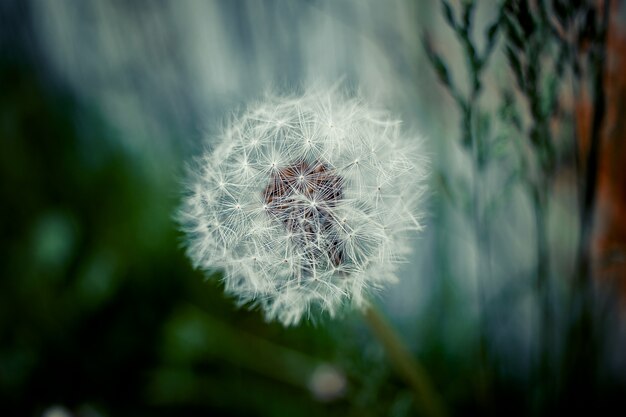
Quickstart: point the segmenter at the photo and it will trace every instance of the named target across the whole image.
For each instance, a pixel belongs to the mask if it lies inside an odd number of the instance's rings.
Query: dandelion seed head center
[[[338,239],[330,236],[336,235],[337,222],[332,210],[343,197],[344,179],[336,173],[335,169],[328,165],[319,161],[310,162],[305,160],[300,160],[285,167],[277,169],[272,175],[263,195],[265,206],[269,215],[278,220],[286,227],[289,236],[296,238],[295,242],[304,253],[310,264],[319,264],[322,259],[317,259],[320,253],[325,253],[330,260],[334,268],[344,262],[344,256],[341,250],[342,244]]]

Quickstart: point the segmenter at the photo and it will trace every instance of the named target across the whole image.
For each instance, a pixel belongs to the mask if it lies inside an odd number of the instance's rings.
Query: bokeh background
[[[525,26],[525,7],[539,23],[538,3],[550,3],[556,27],[573,27],[581,33],[601,19],[602,2],[479,1],[466,21],[467,2],[451,2],[448,10],[437,1],[285,1],[98,1],[2,0],[0,8],[0,414],[10,416],[195,416],[218,415],[301,416],[315,415],[394,416],[421,415],[420,403],[389,365],[382,348],[358,312],[293,328],[265,322],[259,312],[238,309],[222,292],[218,274],[207,280],[184,257],[183,239],[172,219],[180,198],[185,163],[207,145],[229,115],[269,91],[290,93],[311,85],[340,83],[342,88],[386,108],[403,120],[405,129],[419,136],[432,165],[431,190],[424,208],[426,229],[415,241],[414,255],[402,270],[400,282],[375,299],[429,375],[452,415],[540,415],[569,410],[624,410],[626,390],[626,333],[623,304],[626,296],[625,179],[619,163],[626,154],[623,106],[626,8],[613,1],[603,60],[586,60],[585,42],[563,60],[563,74],[552,68],[533,78],[532,65],[547,65],[563,50],[547,41],[552,35]],[[606,110],[594,221],[588,248],[591,267],[579,262],[583,228],[580,187],[587,166],[579,167],[595,135],[586,135],[597,109],[594,68],[603,61]],[[471,22],[470,35],[478,50],[493,49],[482,68],[480,97],[469,99],[475,86],[465,40],[450,22]],[[534,132],[554,143],[548,165],[532,142]],[[538,124],[536,109],[524,100],[537,92],[538,107],[556,108]],[[491,22],[501,22],[505,3],[512,17],[490,36]],[[520,59],[526,84],[516,84],[515,53]],[[528,53],[538,44],[548,45],[535,62]],[[466,95],[470,116],[457,103]],[[594,47],[597,38],[578,36]],[[490,150],[481,153],[468,140]],[[510,33],[519,31],[520,46]],[[533,79],[538,87],[524,90]]]

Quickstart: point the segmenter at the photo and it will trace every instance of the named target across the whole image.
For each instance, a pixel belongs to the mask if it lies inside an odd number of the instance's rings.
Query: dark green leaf
[[[475,2],[472,0],[464,2],[463,13],[463,25],[466,31],[468,32],[471,30],[473,13],[475,9]]]
[[[516,52],[509,46],[505,46],[505,53],[511,69],[512,70],[519,87],[523,91],[525,91],[525,82],[524,75],[521,63],[518,57]]]
[[[448,71],[447,66],[441,56],[435,52],[427,35],[424,38],[424,45],[427,56],[432,65],[440,80],[446,87],[451,88],[451,80]]]
[[[450,4],[446,0],[442,0],[441,2],[442,4],[442,8],[444,17],[447,22],[452,28],[456,29],[457,25],[456,20],[454,16],[454,12]]]
[[[506,28],[506,38],[509,43],[520,50],[524,50],[525,46],[525,41],[522,35],[519,27],[517,22],[510,17],[509,15],[505,15],[504,19],[504,23]]]
[[[492,45],[495,42],[496,36],[499,30],[500,26],[500,22],[501,21],[497,20],[489,26],[487,30],[487,41],[488,45]]]

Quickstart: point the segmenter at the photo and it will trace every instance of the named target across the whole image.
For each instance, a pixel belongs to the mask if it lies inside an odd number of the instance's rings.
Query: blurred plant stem
[[[410,352],[397,333],[379,311],[374,306],[370,306],[364,313],[364,317],[374,333],[386,350],[389,360],[396,371],[405,381],[413,391],[421,409],[428,415],[432,417],[445,417],[447,413],[443,402],[440,396],[436,391],[428,374],[416,358]]]
[[[569,394],[574,397],[585,395],[589,395],[588,381],[593,380],[603,348],[597,325],[602,322],[602,309],[594,293],[594,278],[593,258],[594,220],[600,173],[602,169],[601,150],[603,146],[603,131],[607,114],[607,47],[611,1],[607,0],[596,5],[588,26],[588,48],[586,54],[582,54],[579,46],[573,59],[586,59],[586,79],[580,76],[574,80],[574,92],[579,93],[585,83],[591,94],[592,110],[588,132],[581,132],[586,138],[586,153],[577,153],[580,180],[579,189],[580,200],[579,217],[579,226],[580,232],[577,251],[577,264],[574,273],[574,290],[571,295],[569,313],[568,343],[571,347],[564,359],[564,364],[571,382]]]
[[[483,90],[482,77],[495,46],[502,17],[502,11],[488,27],[485,38],[485,44],[481,52],[472,36],[474,15],[476,7],[476,1],[467,1],[462,4],[460,16],[456,14],[452,5],[447,0],[442,0],[441,4],[444,18],[455,34],[461,46],[466,65],[469,82],[469,90],[464,94],[453,81],[448,71],[448,67],[443,58],[436,51],[427,33],[424,44],[428,58],[433,65],[440,79],[452,96],[461,114],[461,146],[468,152],[471,162],[471,183],[472,193],[468,213],[470,217],[477,251],[474,274],[476,279],[476,296],[478,308],[479,330],[478,338],[479,390],[477,394],[486,406],[492,403],[490,396],[491,382],[488,360],[489,355],[488,330],[491,326],[488,312],[486,287],[492,275],[491,264],[490,228],[486,221],[487,217],[486,208],[489,204],[486,191],[487,185],[488,139],[490,135],[488,117],[480,108],[479,100]]]
[[[606,48],[609,18],[610,1],[606,0],[602,5],[600,21],[594,35],[588,57],[591,76],[591,88],[593,96],[593,115],[591,124],[590,141],[585,163],[585,177],[583,178],[581,195],[580,234],[578,253],[578,285],[586,286],[585,280],[591,276],[591,246],[593,226],[593,217],[595,205],[598,177],[600,169],[600,160],[599,156],[601,145],[602,129],[606,111],[606,94],[604,88],[604,84],[606,57]]]

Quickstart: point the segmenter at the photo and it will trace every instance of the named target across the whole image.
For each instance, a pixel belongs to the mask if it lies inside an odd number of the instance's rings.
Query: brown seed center
[[[273,174],[264,192],[264,198],[269,214],[283,223],[287,230],[293,234],[293,238],[296,243],[303,250],[309,264],[316,263],[320,256],[326,255],[334,266],[341,264],[344,259],[342,245],[334,230],[337,222],[332,213],[332,209],[343,197],[343,179],[335,173],[333,168],[319,161],[311,163],[302,160],[278,170]]]

